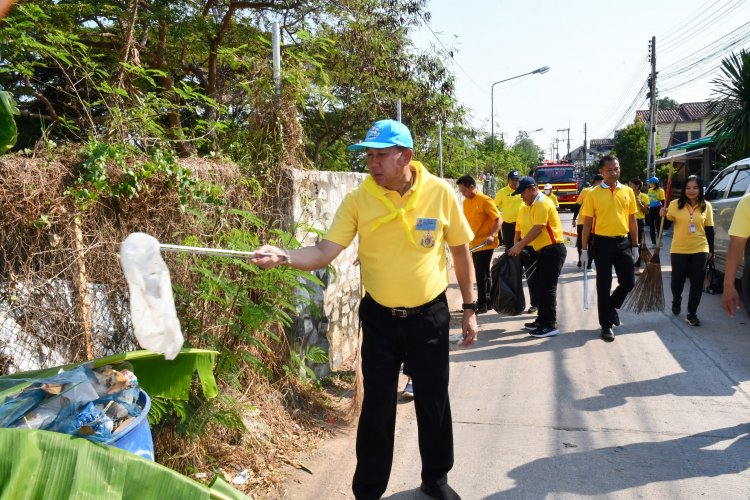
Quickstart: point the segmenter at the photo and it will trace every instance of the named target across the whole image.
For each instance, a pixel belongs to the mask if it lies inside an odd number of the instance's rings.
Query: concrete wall
[[[339,255],[327,269],[319,270],[313,273],[323,282],[323,286],[310,282],[305,283],[306,287],[300,287],[300,295],[311,300],[312,304],[300,309],[291,330],[291,338],[303,345],[317,345],[328,351],[329,365],[315,365],[317,376],[323,376],[331,370],[345,369],[353,359],[357,349],[358,335],[358,305],[361,298],[359,266],[353,265],[357,257],[358,242],[356,237],[352,244]],[[289,222],[296,225],[296,235],[303,245],[314,245],[330,226],[337,209],[347,194],[361,184],[367,175],[353,172],[335,172],[289,169],[289,180],[291,187]],[[460,204],[462,199],[453,180],[447,180],[452,186]]]

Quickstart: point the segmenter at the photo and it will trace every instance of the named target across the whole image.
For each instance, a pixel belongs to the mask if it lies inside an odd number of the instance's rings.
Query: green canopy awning
[[[708,146],[708,145],[713,144],[717,139],[713,136],[706,136],[694,140],[678,144],[670,147],[661,151],[685,150],[690,149]]]

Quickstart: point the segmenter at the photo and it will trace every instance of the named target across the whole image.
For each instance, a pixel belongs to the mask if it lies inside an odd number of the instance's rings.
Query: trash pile
[[[19,393],[9,397],[0,405],[0,427],[47,430],[82,437],[98,442],[106,442],[127,428],[144,411],[139,402],[140,388],[130,363],[123,363],[115,367],[108,365],[93,370],[89,365],[83,365],[69,371],[62,371],[53,376],[42,379],[26,379],[31,384]]]

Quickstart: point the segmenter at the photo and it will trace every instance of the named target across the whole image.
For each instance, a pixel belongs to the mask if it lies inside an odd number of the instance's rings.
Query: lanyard
[[[691,208],[691,207],[689,203],[686,203],[686,207],[689,213],[689,216],[691,224],[695,221],[694,220],[693,214],[695,210],[695,208]]]

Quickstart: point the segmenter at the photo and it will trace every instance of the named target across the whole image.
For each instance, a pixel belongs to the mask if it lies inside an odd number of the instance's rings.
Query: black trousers
[[[631,242],[628,236],[613,238],[596,235],[593,244],[594,259],[596,266],[596,281],[599,323],[602,328],[610,328],[612,324],[612,312],[621,307],[627,295],[634,288],[634,267],[631,250]],[[618,284],[614,291],[611,291],[612,281],[612,272],[613,266],[616,273]]]
[[[516,222],[506,222],[504,220],[501,226],[502,239],[504,246],[505,244],[506,249],[510,249],[514,244],[515,232]]]
[[[419,447],[422,463],[422,481],[428,484],[437,485],[447,482],[447,474],[454,464],[452,423],[448,391],[449,374],[448,341],[450,313],[443,293],[442,299],[425,308],[420,314],[403,318],[393,316],[390,310],[378,304],[368,295],[361,302],[359,312],[363,326],[362,365],[364,384],[364,395],[357,433],[356,453],[357,464],[352,487],[356,499],[379,499],[386,490],[392,466],[397,399],[397,383],[402,361],[413,381]]]
[[[672,268],[671,277],[671,289],[674,300],[680,302],[686,279],[690,280],[690,289],[688,299],[687,313],[695,314],[701,300],[705,275],[705,269],[708,253],[682,254],[671,253],[670,255]]]
[[[646,217],[648,221],[649,226],[650,238],[653,246],[656,244],[656,236],[657,238],[660,222],[660,216],[659,214],[661,206],[655,207],[650,207]]]
[[[541,327],[556,327],[556,293],[559,276],[567,254],[567,250],[563,244],[552,244],[540,249],[537,253],[537,294],[539,306],[538,316]]]
[[[477,306],[487,306],[489,303],[489,292],[491,288],[491,284],[490,265],[494,249],[490,249],[488,250],[482,250],[471,253],[474,265],[477,288]]]
[[[538,259],[538,252],[534,250],[531,246],[527,246],[524,250],[528,255],[520,260],[524,270],[527,280],[527,285],[529,292],[529,298],[530,306],[539,307],[539,271],[537,259]]]

